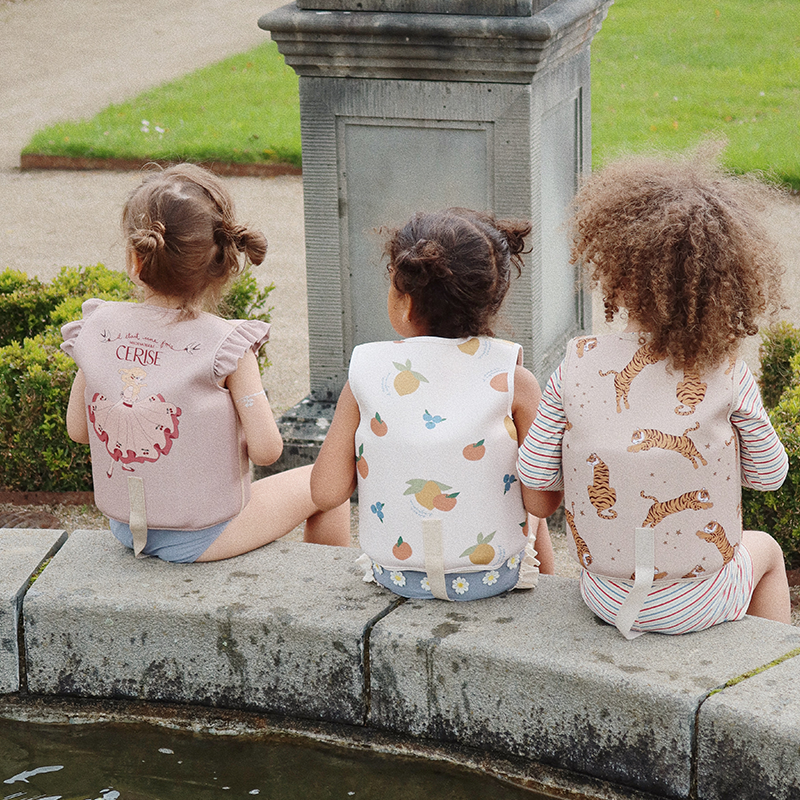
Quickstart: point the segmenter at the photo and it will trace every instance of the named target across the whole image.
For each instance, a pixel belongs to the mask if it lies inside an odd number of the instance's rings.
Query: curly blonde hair
[[[722,363],[736,353],[740,340],[757,333],[759,317],[772,315],[778,310],[781,267],[776,248],[756,217],[777,190],[755,180],[727,175],[702,153],[692,158],[633,157],[613,162],[587,180],[575,198],[571,261],[584,261],[593,286],[600,286],[609,323],[622,307],[652,335],[652,347],[678,369],[690,364],[702,371]]]

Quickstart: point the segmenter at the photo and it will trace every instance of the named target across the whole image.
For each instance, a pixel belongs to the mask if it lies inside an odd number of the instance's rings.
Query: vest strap
[[[451,601],[447,594],[444,567],[442,532],[442,520],[423,520],[422,527],[425,567],[431,591],[434,597],[444,600]]]
[[[129,525],[133,538],[134,551],[136,558],[147,558],[141,553],[147,542],[147,518],[146,514],[143,478],[128,476],[128,489],[130,510]]]
[[[628,641],[641,635],[643,631],[634,632],[630,631],[641,611],[652,586],[654,571],[655,550],[654,545],[654,530],[645,528],[637,528],[635,535],[635,574],[634,583],[629,593],[618,610],[615,623],[617,628]]]

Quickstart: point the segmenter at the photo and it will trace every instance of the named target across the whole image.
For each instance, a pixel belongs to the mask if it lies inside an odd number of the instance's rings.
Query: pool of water
[[[440,762],[361,751],[286,737],[225,736],[192,733],[141,723],[47,724],[0,720],[0,800],[221,800],[258,797],[273,800],[415,800],[426,797],[437,800],[547,800],[545,795],[510,785],[494,777]]]

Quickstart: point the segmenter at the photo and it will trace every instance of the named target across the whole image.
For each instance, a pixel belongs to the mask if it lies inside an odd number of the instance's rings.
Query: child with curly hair
[[[789,623],[790,599],[781,548],[767,532],[742,530],[741,484],[760,490],[779,489],[787,473],[788,459],[763,407],[754,377],[736,352],[743,338],[757,334],[757,317],[777,308],[780,270],[775,250],[758,223],[754,210],[767,190],[763,185],[725,175],[701,156],[688,161],[639,157],[613,163],[588,180],[576,196],[572,261],[583,261],[602,294],[608,323],[623,309],[628,314],[625,332],[585,337],[569,342],[565,358],[547,385],[537,416],[519,452],[519,477],[530,489],[543,491],[541,513],[550,504],[552,490],[563,490],[573,552],[581,565],[580,589],[589,609],[629,638],[644,632],[679,633],[699,630],[749,614]]]
[[[553,572],[553,552],[545,521],[527,514],[527,493],[516,476],[516,451],[534,416],[541,394],[534,376],[521,365],[521,346],[493,337],[492,326],[510,284],[513,268],[519,269],[530,223],[498,220],[487,214],[457,208],[415,215],[406,225],[390,234],[386,245],[390,283],[388,302],[389,320],[402,340],[359,345],[352,353],[348,381],[340,396],[333,421],[312,474],[312,498],[320,508],[334,508],[350,496],[358,480],[360,540],[365,577],[404,597],[476,600],[534,584],[537,563],[543,572]],[[561,498],[555,494],[551,514]]]

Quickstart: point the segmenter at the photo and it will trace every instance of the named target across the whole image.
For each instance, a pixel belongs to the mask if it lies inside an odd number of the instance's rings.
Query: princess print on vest
[[[98,437],[103,443],[112,460],[106,474],[111,479],[115,462],[120,462],[124,471],[135,471],[131,464],[153,462],[170,452],[174,440],[178,438],[178,418],[181,414],[181,408],[166,402],[160,394],[151,394],[142,400],[139,396],[147,386],[144,382],[147,373],[139,367],[118,370],[124,387],[119,401],[113,402],[96,392],[88,408],[88,417]]]

